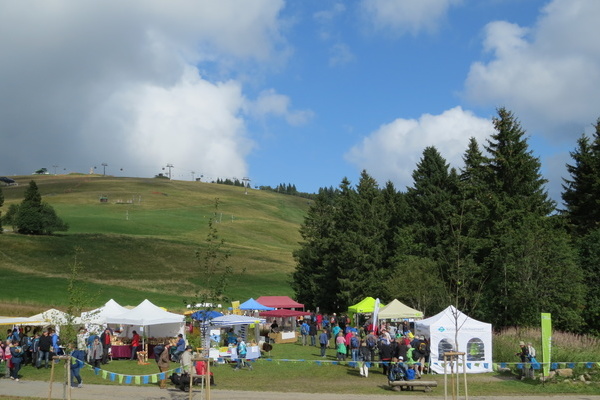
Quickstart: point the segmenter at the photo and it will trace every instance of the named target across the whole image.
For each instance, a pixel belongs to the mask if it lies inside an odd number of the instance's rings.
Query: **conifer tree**
[[[329,307],[335,303],[335,298],[338,288],[336,272],[330,265],[329,259],[331,255],[330,245],[334,234],[335,227],[333,215],[335,209],[334,204],[338,195],[334,188],[328,189],[320,188],[314,202],[309,209],[300,230],[302,240],[300,248],[294,251],[293,255],[296,262],[296,268],[291,277],[291,285],[296,294],[296,299],[312,309],[319,307],[327,311],[333,311]]]
[[[413,218],[411,222],[413,227],[414,237],[419,246],[416,255],[439,260],[442,243],[448,238],[450,231],[449,218],[455,211],[455,203],[458,178],[455,172],[450,170],[448,164],[435,147],[429,146],[423,152],[423,156],[413,172],[413,187],[408,188],[406,198]]]
[[[42,198],[35,181],[31,180],[28,188],[25,193],[24,199],[19,206],[13,219],[13,223],[16,228],[18,233],[35,235],[50,234],[56,231],[64,231],[68,230],[68,225],[61,220],[56,214],[53,208],[48,204],[42,202]]]
[[[570,179],[564,179],[562,198],[566,207],[564,214],[568,220],[569,226],[575,236],[580,237],[600,227],[600,119],[598,119],[595,126],[595,130],[591,142],[587,136],[583,135],[578,139],[576,150],[570,153],[574,163],[567,165],[567,170],[570,175]]]
[[[483,200],[489,214],[489,240],[485,260],[486,276],[485,309],[490,321],[497,326],[518,325],[535,325],[539,319],[540,296],[545,292],[541,288],[547,288],[548,302],[562,308],[563,315],[569,314],[568,308],[581,298],[582,288],[581,275],[569,257],[567,239],[549,216],[554,209],[554,204],[548,197],[544,185],[546,181],[540,174],[540,161],[529,151],[525,133],[517,120],[510,111],[500,108],[494,122],[496,133],[491,136],[486,147],[489,156],[485,164],[485,196]],[[572,298],[563,298],[556,289],[571,294]],[[575,326],[578,322],[576,318],[566,318]],[[569,274],[569,280],[564,279],[565,273]]]

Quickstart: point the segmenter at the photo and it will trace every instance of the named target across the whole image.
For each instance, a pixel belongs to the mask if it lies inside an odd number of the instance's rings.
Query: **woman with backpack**
[[[19,371],[20,371],[23,359],[23,352],[22,347],[17,343],[19,342],[11,343],[10,349],[11,359],[11,364],[10,375],[11,379],[16,380],[14,381],[19,381]]]

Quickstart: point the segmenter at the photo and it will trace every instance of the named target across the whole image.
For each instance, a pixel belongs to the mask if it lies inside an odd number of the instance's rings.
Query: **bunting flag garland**
[[[137,385],[148,384],[156,384],[160,380],[166,379],[171,373],[182,373],[182,368],[178,367],[168,371],[147,375],[136,375],[122,374],[93,367],[87,364],[94,374],[108,380],[113,382],[118,381],[119,384],[133,384]],[[249,360],[248,361],[265,363],[274,362],[278,364],[283,363],[313,363],[318,366],[331,365],[339,365],[357,368],[361,362],[336,360],[317,360],[295,359],[279,359],[265,358],[267,359]],[[579,364],[588,369],[600,368],[600,362],[551,362],[549,367],[553,370],[567,367],[573,369]],[[518,369],[522,369],[531,364],[527,364],[520,362],[501,362],[499,363],[492,363],[492,369],[496,371],[510,367],[514,367]],[[368,368],[386,365],[395,364],[395,363],[387,361],[364,362]],[[474,363],[468,362],[465,364],[468,369],[475,367],[479,367],[482,363]],[[487,370],[489,363],[483,363],[483,365]],[[444,362],[436,363],[433,364],[444,366]],[[463,363],[458,363],[458,367],[462,367]],[[544,363],[538,363],[538,370],[540,365],[544,365]],[[420,363],[415,363],[412,365],[420,365]]]

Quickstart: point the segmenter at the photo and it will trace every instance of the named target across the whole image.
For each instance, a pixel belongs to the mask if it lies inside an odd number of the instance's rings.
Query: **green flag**
[[[548,376],[549,375],[551,359],[552,337],[552,332],[551,313],[541,313],[541,324],[542,346],[543,370],[543,376]]]

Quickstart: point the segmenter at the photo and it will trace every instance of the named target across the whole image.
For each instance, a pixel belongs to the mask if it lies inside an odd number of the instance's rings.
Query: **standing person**
[[[337,352],[337,359],[341,361],[345,361],[347,352],[346,343],[345,337],[344,336],[342,332],[339,332],[337,336],[335,341]]]
[[[107,364],[109,361],[109,352],[111,348],[112,334],[110,329],[106,328],[100,337],[100,341],[102,345],[103,352],[102,357],[102,364]]]
[[[310,325],[309,329],[310,343],[311,346],[316,346],[316,338],[318,330],[317,329],[317,324],[316,322],[312,322]]]
[[[365,339],[366,345],[371,352],[371,360],[375,360],[375,355],[377,348],[377,337],[374,332],[375,331],[371,330]]]
[[[7,339],[4,344],[3,360],[6,364],[5,376],[3,377],[7,378],[12,377],[11,372],[12,374],[12,366],[11,362],[12,356],[10,349],[12,344],[12,340],[11,339]]]
[[[361,376],[368,377],[369,369],[370,364],[372,360],[371,355],[371,351],[368,347],[365,340],[360,342],[359,353],[359,371]]]
[[[246,344],[243,339],[242,337],[238,337],[237,340],[237,364],[234,370],[238,370],[242,368],[243,368],[244,365],[248,366],[248,369],[251,370],[253,369],[251,365],[250,364],[246,362],[247,348]]]
[[[322,333],[319,336],[319,340],[321,351],[321,357],[326,357],[326,350],[328,346],[328,336],[327,329],[323,329]]]
[[[137,330],[133,330],[132,333],[131,352],[131,356],[130,360],[136,360],[137,358],[137,353],[139,349],[140,343],[140,335],[135,331]]]
[[[303,347],[308,345],[308,337],[310,329],[310,327],[306,319],[304,319],[303,322],[300,327],[300,330],[302,342]]]
[[[160,389],[166,389],[166,384],[167,378],[166,373],[170,367],[170,351],[171,345],[167,344],[157,360],[157,364],[160,372],[163,373],[162,379],[160,381]]]
[[[522,365],[523,363],[521,370],[521,379],[525,379],[526,377],[530,377],[529,375],[530,359],[530,355],[528,346],[526,346],[524,342],[520,341],[519,343],[520,349],[516,354],[520,358]]]
[[[417,363],[417,367],[420,377],[425,371],[425,364],[426,360],[429,356],[430,350],[429,352],[429,347],[423,336],[419,336],[413,353],[413,357]]]
[[[349,343],[350,341],[349,346],[351,350],[352,361],[358,361],[359,359],[360,340],[358,336],[357,332],[352,332],[352,336],[350,338]]]
[[[382,366],[383,373],[387,377],[392,359],[392,346],[385,340],[383,339],[379,341],[378,346],[379,355]]]
[[[50,335],[52,345],[51,346],[51,353],[50,357],[53,358],[54,356],[58,356],[62,354],[62,352],[60,346],[60,340],[59,336],[54,329],[49,329],[49,337]],[[59,360],[55,360],[55,363],[59,363],[61,361]]]
[[[101,362],[103,358],[103,354],[104,352],[103,347],[98,336],[95,336],[91,345],[88,356],[89,358],[89,363],[93,365],[94,368],[100,368]]]
[[[48,365],[50,358],[50,354],[52,347],[52,339],[49,335],[49,332],[46,330],[44,330],[42,335],[39,340],[39,344],[37,364],[36,365],[38,369],[42,367],[42,359],[44,362],[44,367],[46,368],[50,367]]]
[[[86,328],[82,327],[81,327],[77,335],[77,344],[76,349],[79,350],[83,351],[86,356],[87,356],[87,342],[88,332]]]
[[[40,338],[39,331],[36,331],[31,342],[31,346],[29,350],[30,355],[31,359],[31,364],[34,368],[38,366],[39,346],[39,342]]]
[[[181,354],[180,358],[180,362],[182,369],[183,373],[191,373],[192,371],[192,346],[187,345],[189,346],[186,346],[185,351]]]
[[[10,375],[12,380],[19,381],[19,373],[23,360],[23,351],[21,346],[17,342],[13,342],[10,348],[11,358],[11,364],[12,366]]]
[[[80,375],[80,370],[85,365],[84,361],[86,356],[84,351],[77,348],[77,342],[70,344],[70,360],[71,382],[72,387],[82,388],[82,379]]]

